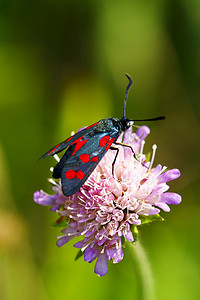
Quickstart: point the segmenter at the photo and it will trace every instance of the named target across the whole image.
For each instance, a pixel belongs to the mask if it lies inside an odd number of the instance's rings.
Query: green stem
[[[145,251],[139,240],[137,240],[137,244],[136,245],[132,243],[126,243],[130,246],[132,256],[134,260],[137,264],[137,267],[141,282],[142,290],[142,295],[141,299],[146,300],[155,300],[155,294],[154,281],[153,274],[151,268],[151,266]]]

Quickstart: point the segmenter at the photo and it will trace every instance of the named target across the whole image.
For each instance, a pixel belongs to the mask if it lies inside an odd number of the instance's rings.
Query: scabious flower
[[[60,247],[75,237],[80,236],[81,240],[76,243],[73,247],[80,248],[84,255],[84,260],[90,263],[96,259],[95,269],[95,273],[102,277],[107,273],[108,265],[108,261],[112,260],[114,264],[120,262],[123,258],[123,247],[125,240],[132,242],[134,241],[133,229],[159,216],[160,209],[170,212],[169,204],[178,204],[182,201],[180,194],[167,192],[169,188],[167,182],[180,177],[180,171],[177,169],[167,170],[159,164],[153,169],[153,162],[155,155],[156,145],[154,145],[150,161],[143,152],[145,138],[150,132],[149,128],[145,126],[141,126],[134,134],[131,127],[118,138],[118,142],[122,142],[132,146],[137,158],[134,158],[133,154],[130,148],[119,146],[120,150],[114,168],[114,177],[112,174],[112,163],[116,154],[115,151],[109,150],[101,161],[78,192],[68,197],[63,194],[60,181],[56,182],[51,179],[50,181],[53,185],[54,195],[47,194],[43,191],[36,191],[34,195],[34,201],[42,205],[51,206],[51,210],[55,212],[59,215],[59,219],[66,219],[68,222],[68,226],[62,230],[63,235],[58,238],[57,245]]]

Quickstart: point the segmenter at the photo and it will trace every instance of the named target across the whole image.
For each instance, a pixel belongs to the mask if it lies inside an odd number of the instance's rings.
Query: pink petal
[[[146,126],[142,126],[137,130],[136,134],[140,139],[141,141],[145,139],[148,134],[150,133],[150,129]]]
[[[182,200],[181,196],[179,194],[175,193],[172,193],[168,192],[161,195],[161,201],[166,203],[168,204],[172,204],[176,205],[180,203]]]
[[[157,203],[156,202],[156,206],[157,206],[166,212],[169,212],[170,211],[170,207],[165,203],[161,202]]]
[[[126,235],[125,236],[125,237],[128,241],[133,242],[134,239],[131,231],[128,231]]]
[[[173,170],[169,170],[160,175],[158,179],[159,183],[165,182],[169,182],[167,181],[173,180],[177,178],[181,175],[179,170],[177,169],[171,169]]]

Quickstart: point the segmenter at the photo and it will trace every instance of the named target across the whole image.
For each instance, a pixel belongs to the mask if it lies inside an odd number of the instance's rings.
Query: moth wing
[[[48,156],[52,156],[62,151],[69,146],[75,143],[76,143],[87,134],[89,134],[93,131],[95,130],[95,126],[99,123],[97,122],[80,131],[79,131],[75,134],[64,141],[58,144],[52,148],[47,152],[43,155],[42,156],[40,159],[45,157]]]
[[[67,149],[63,159],[63,165],[61,168],[61,177],[62,189],[65,196],[70,196],[78,191],[103,157],[108,149],[109,149],[112,143],[116,140],[117,136],[111,135],[110,136],[108,132],[98,133],[93,136],[94,137],[89,138],[85,144],[78,150],[74,154],[75,146],[72,150],[69,146],[70,156]]]

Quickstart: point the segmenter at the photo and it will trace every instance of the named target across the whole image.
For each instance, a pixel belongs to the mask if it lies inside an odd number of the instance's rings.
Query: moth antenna
[[[125,76],[128,78],[129,82],[127,86],[124,100],[123,116],[124,119],[125,117],[125,115],[126,105],[128,93],[133,82],[132,78],[126,73],[125,72]]]
[[[129,120],[132,121],[137,121],[135,122],[140,121],[156,121],[165,119],[165,116],[160,116],[158,117],[146,119],[139,119]]]

